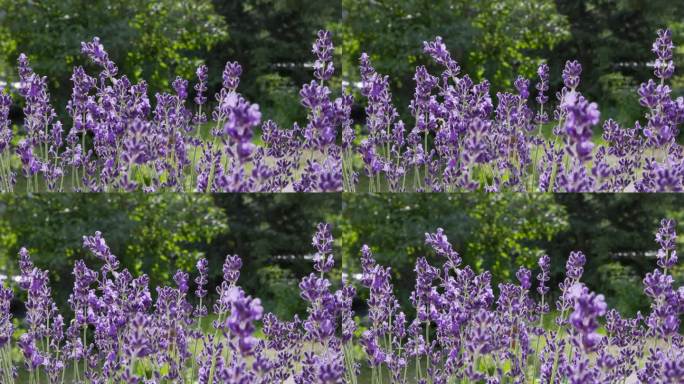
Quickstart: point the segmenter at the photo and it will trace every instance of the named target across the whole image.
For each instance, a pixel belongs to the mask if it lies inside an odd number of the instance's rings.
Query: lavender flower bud
[[[528,269],[524,267],[520,267],[516,273],[516,276],[520,283],[522,288],[525,290],[529,290],[531,287],[531,271]]]
[[[670,269],[675,266],[678,260],[676,249],[676,242],[677,236],[675,231],[676,225],[676,221],[669,219],[663,219],[661,222],[661,226],[656,234],[655,240],[661,246],[657,253],[658,262],[658,266],[664,269]]]
[[[582,275],[584,270],[583,267],[586,261],[586,257],[583,252],[571,252],[569,257],[566,263],[566,276],[574,280],[579,280]]]
[[[332,43],[330,31],[320,30],[317,35],[319,36],[313,45],[312,51],[316,57],[316,61],[314,63],[314,74],[316,78],[322,81],[325,81],[330,79],[334,73],[333,56],[334,49]]]
[[[231,92],[235,92],[239,84],[240,79],[239,78],[242,73],[242,68],[239,63],[235,62],[227,62],[224,69],[223,74],[223,87]]]
[[[663,30],[658,30],[658,37],[652,47],[652,51],[656,56],[656,60],[654,66],[655,67],[654,72],[655,76],[661,79],[667,79],[673,76],[674,70],[674,64],[672,60],[673,55],[674,45],[671,38],[673,33],[668,29]]]
[[[566,87],[572,90],[575,90],[579,84],[580,80],[580,75],[582,71],[581,64],[575,60],[576,61],[567,61],[564,68],[562,72],[562,76],[565,87]]]
[[[322,273],[327,273],[334,267],[334,259],[332,254],[333,238],[330,229],[330,225],[325,223],[319,223],[317,227],[317,231],[312,240],[312,245],[316,248],[317,252],[314,256],[314,269]]]
[[[91,43],[81,42],[81,52],[86,55],[95,63],[102,67],[105,70],[101,73],[107,77],[112,77],[116,76],[118,69],[113,61],[109,60],[109,57],[98,37],[94,37]]]
[[[241,258],[237,255],[228,255],[225,260],[223,267],[223,280],[231,285],[235,285],[240,275],[240,270],[242,266],[242,262]]]
[[[549,76],[550,70],[547,64],[544,63],[539,66],[537,72],[538,77],[539,75],[539,81],[535,86],[538,91],[538,95],[536,101],[541,105],[545,104],[549,100],[545,93],[549,88],[548,81],[549,83]]]
[[[570,322],[575,329],[580,333],[582,345],[585,351],[590,352],[594,351],[598,345],[602,336],[595,332],[599,326],[597,319],[605,314],[607,306],[604,299],[603,295],[597,295],[593,293],[584,292],[575,301],[574,311],[570,317]]]
[[[521,76],[518,76],[515,81],[514,84],[520,96],[523,100],[527,100],[529,96],[529,87],[530,81]]]

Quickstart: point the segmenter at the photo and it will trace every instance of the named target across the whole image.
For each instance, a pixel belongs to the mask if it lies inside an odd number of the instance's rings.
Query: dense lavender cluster
[[[371,383],[543,383],[684,383],[684,340],[679,332],[680,317],[684,311],[684,287],[674,288],[672,275],[667,273],[677,262],[674,220],[663,220],[655,238],[659,245],[657,268],[643,279],[645,293],[651,300],[651,313],[645,316],[640,313],[633,318],[626,318],[607,306],[603,295],[592,292],[581,282],[586,258],[582,252],[574,252],[567,258],[565,279],[560,283],[553,324],[544,321],[544,315],[550,316],[549,289],[550,257],[542,256],[539,260],[536,295],[533,290],[532,271],[522,267],[516,273],[517,283],[499,283],[497,298],[491,285],[490,272],[477,273],[468,266],[460,266],[461,261],[440,229],[434,234],[426,234],[426,242],[444,262],[440,267],[431,266],[424,257],[415,263],[415,287],[410,298],[415,311],[413,320],[403,312],[393,292],[390,269],[377,264],[367,246],[361,249],[361,284],[369,290],[367,318],[363,325],[367,328],[357,340],[365,353],[364,361],[347,361],[355,369],[347,379],[354,384],[363,364],[371,370]]]
[[[21,250],[19,287],[26,295],[26,317],[19,322],[22,333],[18,338],[13,327],[10,309],[13,292],[11,288],[0,288],[0,378],[3,383],[14,383],[20,369],[25,370],[30,383],[268,383],[325,384],[342,383],[345,370],[341,344],[351,336],[340,337],[341,320],[348,322],[354,290],[349,286],[333,292],[325,275],[332,267],[332,262],[315,263],[315,271],[299,283],[302,298],[308,302],[307,318],[280,319],[264,310],[259,299],[249,296],[238,284],[242,262],[238,256],[228,256],[223,266],[223,276],[209,315],[207,289],[208,262],[202,258],[197,264],[198,275],[195,279],[195,300],[190,296],[190,274],[180,271],[173,276],[174,286],[157,286],[154,299],[146,274],[135,278],[127,269],[122,269],[101,234],[83,238],[83,246],[102,263],[100,270],[92,270],[80,259],[73,268],[74,286],[68,301],[71,308],[70,319],[62,316],[51,298],[48,273],[33,264],[26,249]],[[314,239],[317,251],[331,256],[332,251],[327,245],[333,242],[328,225],[320,224]],[[13,347],[16,355],[21,354],[21,362],[13,358]],[[257,336],[257,328],[261,329],[263,336]]]
[[[460,75],[460,69],[440,37],[424,44],[424,52],[445,70],[438,76],[431,75],[425,66],[416,67],[415,92],[409,107],[415,125],[407,127],[393,106],[388,77],[377,73],[365,52],[360,59],[361,93],[367,100],[364,136],[357,138],[354,129],[345,125],[343,132],[343,163],[345,190],[355,191],[360,181],[357,165],[362,164],[369,191],[458,191],[462,190],[572,192],[601,191],[682,191],[684,187],[684,151],[676,141],[679,131],[678,125],[684,122],[684,97],[672,99],[670,87],[665,83],[674,73],[673,46],[670,30],[660,30],[652,49],[655,55],[654,74],[656,78],[640,85],[638,91],[640,104],[647,109],[645,126],[636,121],[633,127],[621,127],[612,119],[606,119],[602,127],[604,144],[595,145],[591,138],[600,118],[597,104],[586,99],[579,90],[582,67],[577,61],[568,61],[562,72],[563,88],[556,93],[557,105],[551,110],[548,98],[550,69],[546,64],[538,66],[535,103],[531,103],[530,80],[519,76],[514,82],[515,92],[497,92],[497,105],[492,100],[487,79],[477,84],[467,75]]]
[[[349,124],[352,98],[346,95],[333,99],[327,83],[334,73],[332,40],[329,31],[320,31],[313,46],[315,79],[301,88],[300,99],[308,114],[305,125],[282,128],[272,120],[263,122],[259,106],[246,100],[237,90],[243,68],[236,62],[228,62],[223,72],[223,84],[209,119],[207,101],[208,68],[203,65],[196,69],[194,108],[189,100],[188,80],[178,77],[172,83],[173,93],[156,93],[154,107],[148,96],[145,80],[134,84],[124,75],[119,75],[117,65],[110,59],[98,37],[82,45],[81,51],[102,71],[94,78],[81,67],[74,67],[72,76],[73,92],[67,106],[71,126],[62,125],[50,103],[46,78],[33,71],[25,54],[18,58],[19,94],[24,100],[22,136],[16,145],[11,145],[13,130],[9,118],[10,96],[0,88],[0,191],[13,191],[19,179],[25,182],[27,191],[196,191],[201,192],[290,191],[305,192],[342,190],[341,149],[335,140],[341,127]],[[263,144],[255,145],[255,131],[260,127]]]

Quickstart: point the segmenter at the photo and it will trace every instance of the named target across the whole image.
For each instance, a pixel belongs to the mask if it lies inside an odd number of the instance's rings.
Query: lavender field
[[[65,128],[50,103],[50,95],[46,79],[33,71],[27,56],[22,53],[18,58],[19,95],[25,99],[23,128],[27,135],[13,145],[13,126],[8,117],[13,98],[0,89],[0,122],[2,141],[0,145],[2,191],[12,192],[20,182],[26,193],[44,191],[119,192],[145,191],[212,192],[337,191],[341,189],[341,178],[339,149],[335,143],[335,132],[349,120],[350,99],[343,96],[333,100],[325,81],[330,80],[334,71],[332,60],[333,49],[330,32],[320,31],[313,47],[315,80],[303,86],[300,92],[302,105],[307,109],[308,122],[282,129],[272,119],[263,121],[259,105],[250,103],[237,90],[243,69],[238,62],[227,62],[222,75],[222,88],[215,96],[216,105],[212,112],[206,109],[208,72],[206,64],[196,69],[194,106],[190,106],[188,80],[178,77],[172,83],[174,93],[156,93],[156,103],[151,103],[144,79],[134,84],[124,75],[119,76],[118,69],[97,37],[81,44],[81,51],[102,71],[94,78],[80,66],[73,69],[73,90],[67,109],[72,125]],[[260,126],[260,145],[255,145],[254,130]],[[15,169],[14,164],[21,164],[20,170]],[[202,135],[203,129],[211,134]]]
[[[684,384],[684,267],[681,262],[684,195],[684,4],[667,0],[333,0],[0,0],[0,384]]]
[[[414,96],[409,105],[412,121],[404,123],[393,104],[388,78],[377,72],[366,52],[360,58],[361,93],[367,100],[364,135],[357,139],[351,126],[343,132],[346,190],[355,191],[363,175],[369,192],[382,191],[452,192],[469,190],[530,192],[678,192],[682,190],[682,148],[676,141],[679,131],[678,127],[684,120],[684,97],[673,98],[671,88],[666,84],[674,72],[672,31],[660,29],[652,46],[654,78],[638,86],[639,104],[646,109],[646,122],[624,127],[610,117],[604,117],[602,130],[597,130],[601,117],[597,103],[587,99],[580,91],[582,64],[575,60],[567,61],[562,71],[563,87],[557,92],[555,106],[549,106],[550,68],[546,63],[539,65],[533,92],[530,79],[519,76],[514,81],[515,91],[496,92],[496,104],[490,92],[490,83],[486,78],[477,83],[467,74],[463,73],[440,36],[423,43],[423,52],[441,67],[441,75],[433,76],[425,66],[416,67]],[[600,146],[595,143],[596,132],[600,132]],[[360,159],[363,164],[362,172],[355,169]]]
[[[293,255],[297,268],[282,262],[281,277],[273,274],[274,266],[282,257],[272,258],[263,277],[264,269],[248,257],[231,254],[221,257],[210,247],[200,245],[201,253],[176,260],[177,269],[166,274],[154,268],[141,268],[116,241],[121,229],[110,229],[114,246],[124,253],[118,257],[100,230],[81,237],[81,248],[72,259],[72,267],[66,282],[44,267],[51,262],[40,256],[42,246],[34,244],[35,253],[22,246],[8,261],[16,275],[2,282],[0,308],[1,351],[0,374],[3,383],[91,383],[98,382],[137,383],[218,382],[251,383],[340,382],[343,372],[339,318],[351,304],[352,288],[339,286],[339,259],[335,257],[333,231],[331,224],[306,222],[315,232],[304,236],[304,255]],[[288,308],[273,300],[273,292],[264,286],[263,278],[296,295]],[[280,235],[273,231],[261,233],[274,243],[290,231],[283,229]],[[291,215],[301,222],[307,221],[308,213],[302,211]],[[253,258],[253,247],[262,248],[255,239],[252,245],[242,249]],[[156,199],[151,197],[143,199],[142,210]],[[261,226],[269,226],[274,222],[264,217]],[[43,197],[45,203],[52,203],[57,197]],[[170,196],[162,198],[169,203],[179,199]],[[264,300],[249,293],[257,289]],[[197,260],[187,266],[187,257]],[[175,208],[191,207],[186,202]],[[240,206],[232,203],[232,210]]]

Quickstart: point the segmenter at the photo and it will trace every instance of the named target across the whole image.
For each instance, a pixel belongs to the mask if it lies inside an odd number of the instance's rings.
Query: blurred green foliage
[[[341,204],[341,196],[337,194],[214,194],[214,204],[225,213],[229,230],[220,235],[210,243],[207,252],[211,255],[209,279],[218,285],[222,276],[221,268],[225,254],[237,254],[242,256],[244,277],[240,282],[248,292],[256,292],[263,300],[276,306],[290,307],[289,311],[302,309],[298,285],[299,280],[313,272],[312,262],[309,256],[313,255],[312,238],[319,222],[328,222],[333,224],[333,235],[338,242],[335,247],[339,247],[340,228],[335,224],[338,220]],[[329,276],[335,281],[340,281],[339,270]],[[295,296],[287,298],[287,303],[278,301],[286,298],[287,294]],[[341,257],[335,265],[340,266]]]
[[[412,78],[417,65],[426,64],[435,75],[442,71],[422,51],[422,43],[441,35],[452,55],[461,65],[461,72],[478,81],[486,78],[492,83],[492,95],[501,90],[509,91],[517,74],[537,82],[536,68],[542,62],[547,62],[551,70],[551,103],[557,102],[553,96],[562,83],[561,72],[567,60],[577,59],[583,66],[580,90],[591,99],[598,102],[604,118],[612,117],[622,124],[632,124],[644,114],[637,101],[635,87],[653,75],[650,64],[654,59],[651,49],[657,30],[666,27],[672,29],[675,45],[680,46],[684,44],[684,3],[665,0],[646,1],[642,0],[485,0],[481,1],[449,0],[430,1],[416,0],[343,0],[344,73],[352,81],[359,81],[358,60],[362,51],[369,54],[379,73],[389,75],[396,105],[405,118],[415,83]],[[673,80],[675,96],[684,93],[681,77]],[[674,61],[680,66],[684,64],[684,56],[680,48]]]
[[[343,270],[349,273],[359,272],[359,250],[363,244],[368,244],[380,264],[392,266],[395,286],[400,290],[398,296],[402,302],[407,303],[415,276],[413,270],[416,259],[424,255],[434,264],[439,262],[433,252],[424,243],[424,234],[442,227],[463,260],[463,264],[472,266],[476,271],[491,270],[495,285],[512,277],[520,264],[532,268],[536,265],[536,259],[544,249],[539,245],[549,241],[567,226],[567,217],[563,208],[555,203],[552,195],[536,194],[395,194],[367,195],[345,194],[342,214],[343,252]]]
[[[224,212],[213,206],[211,196],[173,194],[163,195],[121,194],[84,194],[16,195],[6,194],[1,197],[0,204],[1,209],[0,220],[3,235],[0,241],[0,259],[8,275],[18,275],[17,252],[23,245],[29,250],[36,265],[50,271],[50,277],[53,288],[62,303],[72,288],[71,270],[76,259],[84,259],[92,268],[99,267],[101,263],[82,248],[82,237],[100,230],[115,255],[119,257],[121,264],[135,274],[146,273],[150,276],[152,284],[166,283],[177,269],[190,270],[204,252],[201,246],[227,229]]]
[[[17,252],[22,245],[28,248],[38,268],[49,270],[51,283],[56,300],[64,306],[73,285],[71,271],[76,260],[84,259],[90,268],[99,268],[101,262],[82,249],[82,235],[93,235],[98,229],[123,266],[135,274],[148,273],[151,286],[173,284],[172,277],[177,269],[188,271],[193,279],[196,275],[195,265],[200,256],[209,259],[209,293],[214,292],[222,277],[222,264],[227,254],[239,254],[243,260],[243,271],[239,282],[249,293],[262,298],[267,309],[281,315],[304,312],[305,308],[298,295],[298,281],[313,271],[311,261],[307,256],[312,254],[311,238],[319,221],[335,221],[340,207],[340,196],[321,194],[306,196],[291,195],[187,194],[44,194],[23,196],[6,194],[0,197],[0,274],[18,276]]]
[[[0,0],[0,80],[16,80],[15,65],[19,53],[26,52],[36,73],[47,76],[56,112],[66,117],[65,107],[71,92],[70,76],[74,65],[84,65],[93,74],[99,72],[80,52],[80,43],[98,36],[119,70],[133,81],[144,80],[148,82],[150,98],[158,91],[169,91],[175,76],[182,76],[194,84],[196,67],[203,63],[209,65],[209,104],[214,102],[214,94],[221,86],[223,69],[227,61],[238,61],[244,67],[240,89],[249,99],[260,104],[265,117],[273,119],[283,126],[289,126],[295,121],[305,118],[305,112],[299,105],[298,88],[313,79],[311,46],[319,29],[334,28],[340,18],[341,6],[339,2],[292,0],[192,0],[188,1],[168,0]]]
[[[178,75],[188,78],[194,76],[196,66],[201,63],[209,48],[228,37],[226,23],[216,12],[210,0],[179,1],[175,0],[46,0],[42,1],[22,0],[0,0],[0,36],[5,37],[0,44],[0,57],[9,66],[14,68],[19,54],[23,52],[27,54],[36,73],[48,77],[50,88],[58,113],[63,113],[71,90],[70,78],[73,65],[84,65],[97,71],[80,52],[82,42],[98,36],[123,75],[127,75],[133,82],[144,79],[148,82],[151,94],[162,89],[169,89],[170,82]]]
[[[563,276],[566,258],[570,251],[581,250],[588,256],[583,279],[594,291],[605,293],[607,302],[632,314],[638,310],[647,311],[649,302],[643,292],[642,278],[656,267],[655,252],[659,247],[654,238],[662,218],[672,218],[678,221],[677,231],[680,239],[684,239],[684,197],[674,194],[557,194],[555,198],[558,204],[564,206],[568,215],[569,228],[545,246],[552,259],[552,271],[556,285]],[[684,283],[683,267],[679,266],[672,271],[679,285]]]
[[[358,81],[358,59],[362,52],[368,53],[378,72],[389,76],[398,108],[405,111],[413,92],[414,83],[412,79],[416,66],[424,64],[433,69],[432,73],[441,73],[442,69],[437,67],[422,51],[424,42],[441,36],[454,58],[460,63],[462,74],[467,74],[477,81],[487,78],[492,84],[493,93],[509,87],[518,73],[531,78],[536,72],[537,66],[544,57],[545,50],[570,37],[568,20],[557,12],[555,3],[551,0],[485,0],[481,1],[453,0],[426,1],[422,0],[343,0],[344,75],[353,81]]]
[[[673,41],[676,47],[684,45],[684,3],[666,0],[582,0],[570,1],[556,0],[558,12],[566,17],[570,24],[571,38],[561,42],[546,54],[552,72],[552,87],[561,85],[560,73],[567,59],[577,59],[583,66],[582,79],[580,86],[581,91],[591,99],[597,101],[602,110],[602,117],[607,118],[609,112],[615,112],[614,118],[621,123],[632,125],[636,119],[643,118],[644,112],[636,102],[636,87],[642,82],[653,77],[651,64],[654,59],[651,46],[656,37],[656,30],[669,27],[673,32]],[[601,77],[612,73],[620,74],[631,83],[630,95],[628,99],[611,99],[610,90],[605,89],[606,83],[600,81]],[[684,65],[684,52],[676,50],[675,65],[680,68]],[[675,87],[675,95],[681,95],[684,88]],[[628,110],[622,104],[629,104]],[[623,85],[616,84],[618,90]]]
[[[434,266],[442,263],[424,243],[424,234],[442,227],[455,249],[463,258],[463,263],[480,272],[487,270],[492,271],[494,288],[499,282],[515,280],[515,270],[524,265],[538,274],[537,259],[541,253],[549,254],[552,262],[551,295],[558,294],[558,284],[563,279],[567,257],[571,251],[582,251],[588,256],[583,280],[591,289],[605,294],[610,305],[630,314],[648,309],[648,302],[642,291],[641,279],[656,267],[654,252],[658,247],[653,238],[662,218],[669,217],[684,223],[684,198],[677,195],[601,194],[405,194],[359,195],[345,194],[342,218],[343,246],[343,269],[351,278],[360,271],[359,261],[361,244],[369,245],[379,263],[392,267],[394,287],[398,298],[408,308],[408,298],[415,282],[414,265],[417,257],[426,256]],[[672,272],[680,284],[684,282],[684,268],[678,267]],[[365,289],[360,289],[362,295],[368,294]],[[677,229],[684,234],[681,223]]]
[[[244,68],[240,89],[249,99],[260,104],[265,116],[286,127],[306,117],[298,99],[299,86],[311,80],[311,45],[318,29],[329,28],[336,44],[336,67],[344,76],[335,78],[332,85],[338,88],[342,77],[352,82],[358,81],[358,58],[362,51],[368,52],[380,73],[389,75],[397,107],[405,114],[414,89],[413,73],[417,65],[426,64],[435,74],[441,71],[422,51],[422,42],[441,36],[465,73],[477,80],[487,78],[492,84],[492,93],[509,88],[518,74],[536,81],[536,67],[544,60],[551,66],[552,92],[561,85],[560,73],[566,60],[577,59],[583,64],[581,91],[600,105],[603,117],[613,117],[622,124],[631,124],[644,113],[636,101],[635,92],[637,85],[651,76],[651,45],[657,29],[667,27],[673,29],[675,45],[684,46],[684,4],[667,0],[481,0],[352,0],[330,1],[282,0],[113,0],[0,0],[0,79],[16,79],[14,68],[19,52],[27,52],[37,73],[48,76],[57,112],[62,114],[70,93],[71,66],[88,64],[80,52],[80,43],[98,35],[121,71],[134,81],[144,79],[150,84],[150,94],[170,89],[170,83],[178,74],[194,82],[196,65],[207,63],[210,71],[209,95],[215,93],[221,85],[221,73],[227,60],[238,60]],[[684,93],[684,77],[676,76],[672,81],[675,95]],[[680,48],[675,62],[684,62]]]
[[[313,70],[310,66],[313,62],[312,45],[319,29],[328,29],[333,31],[333,41],[336,47],[336,76],[340,70],[339,59],[341,39],[335,32],[340,19],[341,11],[341,1],[279,0],[212,0],[216,11],[225,20],[230,38],[222,41],[209,51],[206,62],[210,70],[210,90],[218,90],[221,83],[221,72],[227,60],[238,61],[243,67],[240,89],[248,99],[259,103],[265,119],[272,119],[284,127],[289,127],[294,121],[301,121],[306,118],[305,110],[300,106],[298,93],[300,86],[313,80]],[[333,83],[340,82],[337,77]]]

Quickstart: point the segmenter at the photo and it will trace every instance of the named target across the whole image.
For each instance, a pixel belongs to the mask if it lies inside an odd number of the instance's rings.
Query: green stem
[[[545,295],[541,295],[541,311],[539,323],[539,328],[543,328],[544,311]],[[535,359],[533,374],[533,384],[534,384],[535,380],[537,376],[537,372],[539,367],[539,358]],[[535,351],[535,356],[539,356],[539,350],[540,344],[541,336],[542,335],[538,336]]]
[[[191,371],[190,382],[192,383],[194,379],[194,373],[196,366],[196,358],[192,358],[192,366]],[[202,331],[201,326],[202,316],[200,316],[199,315],[197,328],[198,334]],[[197,356],[198,341],[199,340],[195,339],[195,343],[193,357]],[[201,296],[199,302],[199,306],[198,308],[202,309],[202,298]]]
[[[426,323],[426,329],[425,333],[426,337],[426,352],[427,350],[426,359],[426,372],[428,376],[428,382],[432,384],[432,378],[429,371],[430,371],[430,350],[429,352],[430,344],[429,334],[430,326],[430,320],[428,319]]]
[[[429,132],[426,127],[426,130],[424,138],[424,161],[425,181],[425,189],[427,189],[428,185],[428,179],[429,181],[428,174],[428,154],[427,150],[428,142],[428,132]]]

